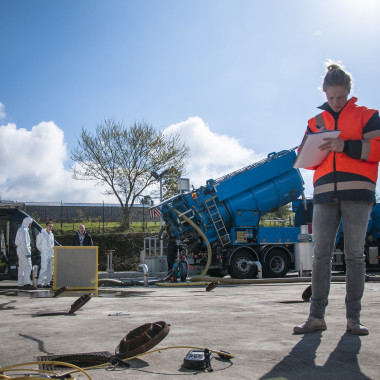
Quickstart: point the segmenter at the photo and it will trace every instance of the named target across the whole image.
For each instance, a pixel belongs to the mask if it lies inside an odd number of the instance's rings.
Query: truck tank
[[[296,157],[295,149],[274,153],[270,153],[265,159],[215,180],[211,179],[206,182],[206,186],[201,187],[188,193],[177,195],[159,204],[158,207],[166,224],[169,234],[179,239],[185,239],[195,234],[194,228],[179,216],[185,215],[201,229],[211,244],[220,243],[224,246],[236,243],[231,230],[241,227],[257,227],[261,216],[295,200],[303,193],[303,181],[298,169],[293,169],[293,163]]]

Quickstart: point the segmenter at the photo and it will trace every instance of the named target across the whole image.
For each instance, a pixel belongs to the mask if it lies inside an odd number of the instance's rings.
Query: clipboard
[[[300,146],[298,154],[293,165],[294,168],[304,168],[316,166],[322,163],[322,162],[327,156],[331,152],[327,151],[323,151],[319,150],[319,146],[320,146],[324,143],[323,138],[337,138],[341,131],[337,130],[335,131],[326,131],[317,133],[309,134],[305,134]]]

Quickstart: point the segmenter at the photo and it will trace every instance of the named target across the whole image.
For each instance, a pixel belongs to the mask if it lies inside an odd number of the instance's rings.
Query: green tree
[[[141,204],[146,205],[150,207],[154,205],[154,202],[150,195],[145,195],[141,198],[140,202]]]
[[[178,134],[165,134],[144,123],[135,123],[128,128],[112,119],[106,119],[103,124],[99,125],[94,134],[82,128],[80,138],[78,138],[78,145],[71,153],[71,158],[76,164],[73,169],[75,179],[96,181],[100,185],[105,185],[105,194],[112,194],[116,196],[123,210],[123,220],[122,227],[129,230],[131,209],[143,192],[156,182],[151,172],[159,172],[169,167],[175,167],[179,173],[183,172],[189,157],[189,148],[181,140]]]
[[[261,219],[265,220],[274,219],[289,219],[289,216],[292,216],[293,214],[291,206],[291,203],[282,206],[276,210],[263,215]]]
[[[175,167],[171,167],[168,171],[163,180],[163,199],[167,199],[177,194],[178,194],[179,190],[178,185],[178,181],[181,176],[182,173]]]

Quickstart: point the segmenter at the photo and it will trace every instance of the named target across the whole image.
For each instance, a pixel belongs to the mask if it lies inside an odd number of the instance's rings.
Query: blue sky
[[[242,0],[24,0],[0,0],[0,159],[0,197],[7,199],[30,201],[101,201],[107,199],[90,183],[79,183],[71,178],[70,152],[76,146],[81,128],[92,130],[106,118],[113,118],[126,124],[143,120],[159,130],[171,128],[181,134],[191,148],[192,159],[186,175],[197,188],[209,178],[215,178],[251,163],[269,153],[295,147],[300,143],[308,119],[317,113],[316,107],[325,100],[319,89],[326,59],[340,60],[354,76],[353,95],[359,98],[358,104],[380,108],[379,79],[378,71],[380,56],[380,3],[375,0],[309,0],[266,1]],[[303,171],[307,192],[311,194],[311,173]]]

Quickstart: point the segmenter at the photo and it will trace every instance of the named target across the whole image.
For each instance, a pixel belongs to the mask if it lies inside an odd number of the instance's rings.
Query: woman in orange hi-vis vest
[[[307,133],[315,133],[326,130],[341,130],[339,138],[326,138],[319,149],[330,152],[321,164],[310,169],[314,170],[313,219],[313,242],[312,293],[309,317],[303,324],[294,327],[294,333],[302,334],[327,329],[324,317],[327,305],[331,279],[331,264],[335,241],[339,225],[342,220],[344,233],[344,250],[346,262],[346,307],[347,331],[359,335],[366,335],[370,332],[367,327],[360,323],[361,302],[365,283],[365,263],[364,246],[369,216],[375,200],[375,192],[380,156],[380,124],[379,111],[356,105],[357,98],[348,99],[352,81],[351,75],[339,64],[328,61],[322,88],[328,101],[319,107],[322,112],[308,121]]]

